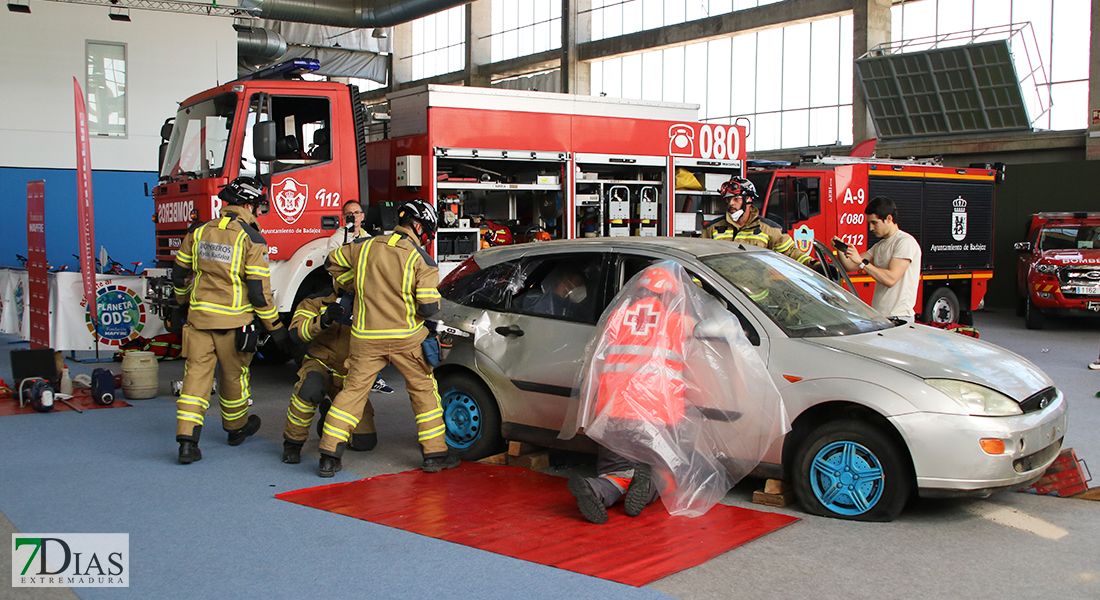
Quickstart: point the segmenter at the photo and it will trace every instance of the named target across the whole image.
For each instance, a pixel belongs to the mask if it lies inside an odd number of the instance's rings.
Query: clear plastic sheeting
[[[580,373],[576,408],[566,419],[560,437],[568,439],[580,429],[592,440],[633,461],[650,465],[669,514],[699,517],[757,465],[774,441],[791,429],[782,399],[763,361],[745,337],[737,318],[694,282],[682,267],[668,260],[648,267],[626,284],[603,314],[587,349],[585,367]]]

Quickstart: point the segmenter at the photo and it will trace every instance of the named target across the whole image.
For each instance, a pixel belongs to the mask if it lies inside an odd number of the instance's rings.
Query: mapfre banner
[[[150,312],[151,306],[145,302],[146,278],[135,276],[96,275],[95,296],[98,315],[99,349],[106,352],[117,351],[120,346],[140,336],[149,338],[166,332],[162,321]],[[58,351],[73,350],[94,350],[93,321],[83,293],[83,284],[80,273],[62,272],[49,274],[50,316],[51,347]],[[26,271],[6,269],[0,271],[0,332],[28,339],[29,325],[26,315],[29,311],[25,300],[27,281]]]
[[[94,215],[89,135],[84,95],[77,79],[73,77],[75,116],[78,225],[80,256],[80,270],[83,275],[83,291],[88,303],[95,292],[94,287],[96,269],[95,264]],[[94,323],[97,317],[93,303],[91,317]]]

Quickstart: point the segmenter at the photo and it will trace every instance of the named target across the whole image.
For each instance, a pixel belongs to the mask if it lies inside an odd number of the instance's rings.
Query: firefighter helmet
[[[744,178],[735,176],[728,181],[723,183],[719,189],[720,194],[724,197],[735,196],[744,196],[747,202],[754,202],[758,197],[754,184],[750,181]]]
[[[411,220],[417,221],[421,224],[422,230],[422,235],[427,241],[433,239],[437,228],[437,212],[426,200],[419,198],[407,202],[398,210],[398,223],[406,223]]]
[[[640,277],[639,282],[642,287],[654,293],[660,294],[665,293],[678,293],[680,289],[680,284],[677,276],[664,267],[655,265],[647,268]]]
[[[264,197],[265,187],[263,183],[258,179],[250,177],[238,177],[225,186],[218,194],[219,198],[229,205],[242,205],[246,204],[261,205],[261,201]]]

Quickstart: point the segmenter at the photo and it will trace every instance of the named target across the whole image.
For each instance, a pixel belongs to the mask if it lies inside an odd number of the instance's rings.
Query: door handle
[[[514,335],[519,337],[524,335],[524,331],[516,324],[513,324],[507,327],[498,327],[494,330],[499,334],[505,336]]]

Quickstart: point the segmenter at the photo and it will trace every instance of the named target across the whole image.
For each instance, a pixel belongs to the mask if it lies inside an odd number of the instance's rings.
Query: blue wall
[[[27,255],[26,185],[28,181],[45,180],[47,259],[51,266],[67,265],[69,271],[79,271],[79,263],[72,255],[79,252],[75,169],[0,168],[0,266],[19,266],[15,254]],[[154,211],[153,198],[144,196],[144,183],[152,189],[158,179],[155,172],[93,171],[93,199],[95,211],[95,248],[98,257],[99,247],[105,247],[111,258],[130,268],[130,262],[142,261],[144,268],[154,267],[155,236],[152,218]]]

